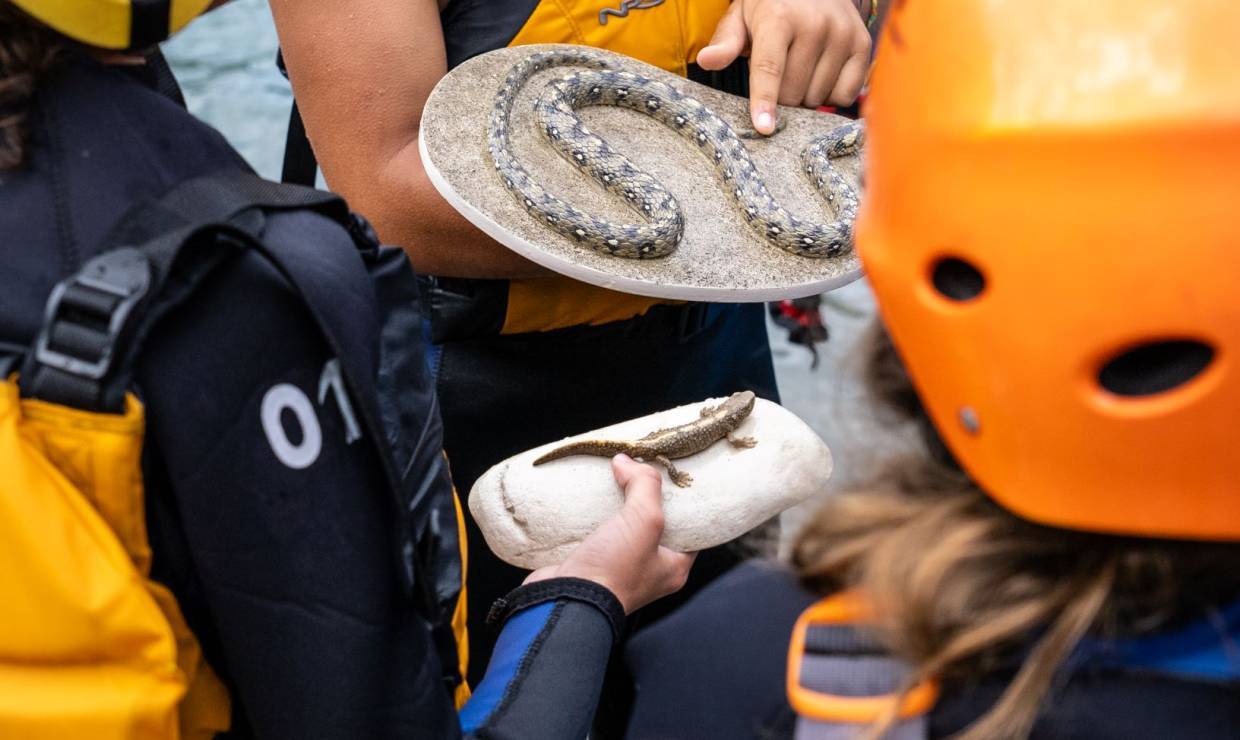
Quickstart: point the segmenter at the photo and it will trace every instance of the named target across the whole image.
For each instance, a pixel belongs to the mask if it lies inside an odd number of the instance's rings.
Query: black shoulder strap
[[[291,107],[286,139],[282,176],[282,182],[312,187],[315,185],[318,164],[307,134],[296,100],[294,100]],[[284,77],[288,77],[281,50],[277,55],[277,66]]]
[[[126,219],[122,226],[133,232],[139,222],[151,223],[176,218],[190,226],[212,231],[225,243],[237,241],[239,233],[244,246],[260,252],[297,290],[341,366],[342,373],[366,421],[367,431],[383,448],[385,440],[378,411],[374,406],[372,348],[365,344],[374,320],[375,306],[365,300],[373,290],[359,252],[350,256],[357,261],[357,269],[342,272],[328,267],[340,265],[341,255],[324,251],[314,244],[296,244],[261,238],[266,213],[285,210],[311,210],[334,221],[353,238],[359,248],[375,245],[358,238],[358,226],[341,197],[311,188],[268,181],[242,172],[196,178],[176,187],[140,215],[142,219]],[[399,480],[393,472],[392,483]]]
[[[332,218],[346,228],[351,224],[346,204],[336,196],[312,189],[271,183],[241,172],[197,178],[179,185],[159,200],[136,209],[121,222],[117,247],[90,260],[79,272],[56,285],[49,299],[42,328],[24,362],[20,380],[23,395],[90,411],[120,413],[145,338],[164,315],[188,298],[220,264],[246,250],[256,250],[275,266],[300,295],[336,357],[370,437],[377,443],[386,467],[392,467],[373,390],[373,369],[366,366],[372,354],[354,323],[370,317],[373,307],[363,305],[369,279],[358,253],[359,269],[346,276],[335,274],[329,286],[316,270],[315,245],[309,244],[302,253],[260,240],[264,210],[310,209]],[[400,480],[394,469],[386,471],[394,490]],[[142,233],[162,229],[160,234]]]
[[[316,156],[311,145],[296,100],[291,107],[286,139],[286,145],[281,179],[284,183],[313,186],[316,180],[318,165]]]
[[[261,254],[298,293],[335,358],[365,435],[375,447],[388,485],[394,521],[404,521],[408,513],[402,500],[402,477],[381,414],[376,386],[374,285],[366,263],[377,244],[338,196],[308,188],[272,183],[245,172],[204,176],[181,184],[160,199],[128,214],[116,231],[119,246],[90,260],[79,272],[56,285],[48,302],[44,322],[31,351],[27,351],[19,379],[22,395],[86,410],[108,413],[121,412],[146,337],[165,315],[191,297],[217,267],[247,250]],[[262,238],[266,214],[283,210],[314,211],[337,222],[358,247],[347,255],[311,242]],[[438,614],[432,582],[421,577],[422,565],[404,539],[394,556],[427,616]],[[455,657],[443,664],[455,667]]]
[[[190,298],[216,268],[247,250],[262,254],[299,294],[335,359],[364,433],[376,450],[388,487],[393,522],[407,521],[401,472],[383,421],[376,385],[374,285],[366,265],[367,249],[377,247],[337,196],[317,190],[268,182],[245,172],[188,180],[154,203],[140,207],[122,221],[118,234],[144,238],[110,242],[123,245],[90,260],[79,272],[56,285],[48,302],[44,322],[31,351],[27,351],[18,382],[23,396],[107,414],[122,411],[145,339],[164,316]],[[435,580],[422,577],[426,572],[411,540],[401,536],[393,555],[418,606],[436,624],[435,637],[449,686],[456,685],[456,650],[448,623],[439,624]],[[266,213],[295,209],[314,211],[337,222],[359,248],[348,254],[316,244],[262,238]],[[357,259],[357,269],[349,269],[349,259]]]
[[[153,203],[138,208],[125,217],[111,235],[111,243],[117,244],[139,240],[143,241],[169,229],[194,224],[234,224],[258,237],[261,220],[249,222],[240,217],[244,214],[288,210],[313,210],[347,227],[350,221],[348,207],[339,196],[308,187],[276,183],[245,172],[230,172],[209,175],[189,180],[177,186]]]
[[[186,104],[182,91],[165,57],[157,46],[152,52],[147,55],[147,62],[145,66],[151,76],[151,82],[154,89],[184,109]]]
[[[192,292],[225,259],[261,241],[253,238],[261,228],[261,218],[239,219],[243,214],[258,214],[258,209],[310,208],[345,222],[348,208],[338,197],[311,189],[279,186],[243,172],[205,176],[184,182],[157,201],[136,207],[121,221],[108,243],[116,246],[88,261],[77,273],[57,284],[48,300],[43,326],[23,367],[21,382],[23,394],[90,411],[121,412],[132,374],[134,360],[147,333],[162,316]]]
[[[131,380],[132,360],[144,336],[161,315],[202,282],[215,267],[238,250],[239,244],[206,238],[206,234],[191,228],[180,228],[137,246],[121,246],[90,259],[78,272],[55,285],[46,306],[43,325],[23,365],[20,379],[21,395],[94,412],[120,413],[124,406],[124,394]]]

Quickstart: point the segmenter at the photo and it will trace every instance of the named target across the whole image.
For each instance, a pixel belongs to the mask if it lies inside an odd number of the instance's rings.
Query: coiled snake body
[[[752,228],[770,242],[791,253],[807,257],[834,257],[851,249],[858,198],[856,191],[833,167],[830,160],[854,153],[863,144],[864,130],[860,122],[849,123],[815,140],[802,152],[804,172],[825,200],[834,205],[838,221],[819,223],[795,217],[776,202],[760,176],[740,134],[705,105],[665,83],[619,69],[602,54],[584,49],[541,52],[530,55],[510,70],[496,96],[490,118],[488,146],[497,171],[509,191],[529,213],[561,233],[593,249],[616,256],[642,259],[666,256],[675,250],[684,233],[685,219],[677,199],[656,180],[585,127],[575,111],[590,105],[614,105],[645,113],[688,138],[714,163],[716,174]],[[618,194],[646,222],[619,225],[585,213],[543,188],[513,156],[509,134],[511,109],[522,85],[538,71],[564,64],[590,68],[550,82],[535,103],[535,118],[545,138],[559,153],[609,191]]]

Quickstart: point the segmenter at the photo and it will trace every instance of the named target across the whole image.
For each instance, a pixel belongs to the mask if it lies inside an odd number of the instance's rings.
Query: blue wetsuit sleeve
[[[603,682],[604,673],[623,614],[614,596],[599,587],[585,588],[573,579],[558,579],[515,590],[508,598],[524,606],[510,615],[500,635],[486,674],[459,715],[462,732],[469,737],[579,739],[587,736]]]

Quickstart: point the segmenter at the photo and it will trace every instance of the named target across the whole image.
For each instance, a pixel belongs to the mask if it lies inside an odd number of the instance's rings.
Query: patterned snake
[[[585,49],[536,52],[512,66],[495,98],[488,133],[488,148],[504,185],[529,213],[559,232],[597,251],[621,257],[644,259],[662,257],[674,251],[684,234],[685,220],[680,204],[660,183],[585,127],[575,109],[593,105],[611,105],[643,112],[692,140],[713,163],[718,177],[752,228],[773,244],[800,257],[834,257],[850,249],[859,196],[831,164],[832,159],[855,153],[864,142],[864,127],[859,121],[846,124],[812,141],[801,155],[805,173],[825,200],[834,206],[839,220],[823,224],[796,218],[773,199],[741,138],[731,126],[702,103],[663,82],[618,69],[616,64],[600,53]],[[546,139],[560,154],[611,192],[621,196],[646,223],[616,224],[585,213],[544,189],[512,155],[509,131],[512,106],[521,87],[538,71],[566,64],[590,68],[549,82],[535,103],[535,118]]]

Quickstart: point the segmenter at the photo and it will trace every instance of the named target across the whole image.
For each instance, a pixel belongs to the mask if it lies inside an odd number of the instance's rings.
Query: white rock
[[[674,461],[678,468],[692,475],[694,481],[687,489],[675,486],[664,471],[663,497],[666,523],[662,544],[679,551],[696,551],[730,541],[824,489],[833,469],[831,453],[824,442],[800,418],[778,405],[761,399],[738,430],[739,435],[756,437],[759,443],[751,449],[735,448],[723,440],[691,458]],[[519,567],[533,569],[562,562],[573,547],[621,507],[624,495],[613,479],[608,458],[578,455],[534,467],[532,461],[564,441],[529,450],[493,466],[473,485],[468,504],[490,548],[503,560]],[[584,439],[634,440],[656,429],[683,424],[698,418],[701,406],[719,404],[725,399],[711,399],[581,434],[563,441]]]

